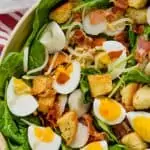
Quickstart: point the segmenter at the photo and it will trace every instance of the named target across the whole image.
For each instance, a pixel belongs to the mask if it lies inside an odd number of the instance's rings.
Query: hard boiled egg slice
[[[139,112],[131,112],[127,113],[127,117],[129,121],[130,124],[135,131],[145,142],[149,142],[150,144],[150,113],[146,112],[142,112],[138,111]]]
[[[84,18],[82,21],[83,21],[83,27],[86,33],[89,34],[93,35],[97,35],[104,32],[106,29],[107,25],[105,17],[103,12],[102,12],[98,10],[97,10],[95,11],[94,11],[90,13],[86,16]]]
[[[42,127],[31,125],[33,126],[29,126],[28,131],[28,137],[29,143],[32,149],[33,150],[59,150],[61,143],[61,137],[59,136],[55,133],[53,131],[50,127]]]
[[[126,112],[122,105],[116,101],[108,98],[102,98],[100,99],[95,99],[93,105],[93,110],[96,117],[104,122],[109,125],[113,125],[121,123],[125,118],[126,114]]]
[[[75,139],[73,141],[69,146],[72,148],[80,148],[84,146],[87,142],[89,138],[89,136],[88,127],[82,124],[83,123],[78,123],[77,132],[75,136]]]
[[[38,104],[35,98],[29,93],[28,94],[29,90],[28,87],[21,79],[17,79],[13,77],[12,78],[9,83],[7,90],[7,102],[9,109],[14,115],[19,116],[26,116],[31,114],[38,108]]]
[[[70,94],[70,95],[68,100],[69,108],[71,111],[75,111],[77,113],[78,117],[82,117],[82,115],[83,115],[87,112],[89,108],[89,104],[84,104],[83,101],[83,95],[80,89],[78,89],[76,90]]]
[[[65,35],[64,34],[62,30],[59,25],[55,22],[54,21],[50,23],[49,23],[45,29],[40,39],[40,41],[45,47],[49,52],[50,53],[54,53],[61,50],[65,47],[66,41]]]
[[[126,59],[127,57],[126,52],[126,48],[122,43],[115,41],[107,41],[103,43],[103,46],[102,46],[105,51],[108,52],[108,53],[110,56],[112,60],[112,63],[108,64],[108,71],[111,75],[113,80],[114,79],[118,77],[122,74],[125,68],[127,63]]]
[[[64,68],[60,69],[58,67],[58,70],[56,74],[57,74],[55,79],[53,83],[53,87],[58,93],[63,94],[68,94],[70,93],[77,88],[78,84],[79,84],[81,71],[80,63],[76,61],[73,61],[69,66],[68,68],[62,69]]]
[[[83,148],[80,150],[108,150],[108,145],[106,141],[104,139],[103,141],[99,141],[93,142],[87,145]]]

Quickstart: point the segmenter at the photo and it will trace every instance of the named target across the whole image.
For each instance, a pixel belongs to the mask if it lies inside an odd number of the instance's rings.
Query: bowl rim
[[[1,64],[6,54],[8,47],[11,43],[19,28],[21,28],[22,25],[32,12],[35,11],[35,10],[39,4],[39,1],[38,1],[30,8],[28,8],[30,9],[26,11],[26,12],[18,22],[15,27],[12,31],[6,43],[6,44],[2,50],[0,57],[0,64]]]

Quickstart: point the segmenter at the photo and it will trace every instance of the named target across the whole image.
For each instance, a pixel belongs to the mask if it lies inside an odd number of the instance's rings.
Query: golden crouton
[[[40,97],[38,101],[39,105],[38,110],[44,114],[48,113],[49,109],[53,107],[54,106],[55,98],[57,96],[53,95],[55,96]]]
[[[150,107],[150,87],[146,86],[143,87],[137,90],[136,94],[134,96],[133,100],[133,104],[134,108],[138,110],[149,109]]]
[[[128,0],[128,4],[130,8],[131,7],[138,9],[145,7],[145,6],[147,2],[147,0]]]
[[[142,140],[138,135],[137,133],[133,132],[132,133],[125,135],[121,140],[121,142],[125,145],[126,145],[128,150],[145,150],[147,148],[147,144],[144,142]]]
[[[112,89],[112,78],[110,74],[105,74],[103,75],[89,75],[88,78],[89,83],[92,96],[95,97],[105,95],[109,93]]]
[[[19,95],[27,93],[31,93],[31,88],[21,79],[14,78],[13,82],[14,80],[14,87],[15,93]]]
[[[63,23],[64,23],[69,19],[71,15],[72,5],[70,2],[68,2],[64,4],[57,8],[53,11],[50,13],[49,18],[54,20],[55,21],[60,24]]]
[[[129,84],[122,89],[121,93],[122,99],[122,103],[126,106],[133,106],[133,97],[136,92],[138,88],[138,84],[136,83],[131,83]]]
[[[71,144],[75,137],[77,130],[77,125],[78,121],[77,114],[74,112],[67,112],[67,113],[63,115],[60,119],[58,119],[57,123],[60,129],[62,136],[66,142],[67,145]]]
[[[32,89],[33,95],[36,95],[44,93],[47,89],[51,89],[52,87],[52,78],[49,76],[50,77],[46,76],[37,76],[33,81],[33,88]]]

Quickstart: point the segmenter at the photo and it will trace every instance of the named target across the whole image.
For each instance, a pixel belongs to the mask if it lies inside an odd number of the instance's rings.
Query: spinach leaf
[[[124,145],[116,144],[117,145],[113,145],[109,147],[109,150],[127,150],[125,146]]]
[[[25,126],[18,125],[17,127],[17,123],[14,121],[12,116],[8,109],[6,101],[0,101],[0,132],[2,132],[2,133],[6,138],[7,136],[7,139],[10,150],[15,150],[13,149],[20,150],[30,150],[27,138],[27,128],[23,127]]]
[[[23,74],[23,57],[22,53],[12,52],[14,53],[10,53],[2,62],[0,66],[0,97],[4,97],[4,91],[5,85],[7,80],[13,76],[21,76],[19,75]]]
[[[45,60],[45,49],[43,45],[37,40],[35,40],[31,48],[29,56],[29,69],[33,69],[38,67],[42,65]]]
[[[129,28],[128,34],[129,36],[129,41],[130,47],[131,49],[135,47],[136,43],[137,36],[136,33],[133,32],[132,29]]]
[[[81,73],[80,88],[84,96],[83,102],[86,104],[87,103],[91,102],[92,100],[91,94],[90,93],[90,89],[87,76],[91,74],[100,74],[100,71],[93,68],[83,68],[81,72]]]
[[[83,3],[82,3],[74,9],[74,11],[78,11],[83,8],[97,7],[100,8],[106,8],[110,6],[110,1],[108,0],[84,0]]]
[[[108,135],[109,140],[113,142],[117,142],[118,144],[118,141],[116,137],[113,133],[110,127],[108,126],[103,122],[95,117],[94,118],[94,123],[97,128],[97,129],[105,131]]]
[[[150,84],[150,76],[147,75],[143,72],[138,69],[134,69],[132,70],[126,74],[125,74],[123,79],[125,83],[134,82],[136,82],[144,84]]]
[[[48,18],[50,10],[54,7],[60,2],[62,1],[60,0],[41,0],[41,1],[37,8],[36,7],[35,17],[33,23],[33,30],[27,41],[25,45],[30,46],[32,42],[36,36],[40,28],[45,24],[49,22],[49,19]]]
[[[144,33],[146,35],[149,40],[150,38],[150,24],[149,26],[145,26]]]

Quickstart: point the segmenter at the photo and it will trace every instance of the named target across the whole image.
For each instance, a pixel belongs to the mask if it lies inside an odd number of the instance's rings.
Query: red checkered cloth
[[[21,18],[25,12],[25,9],[24,11],[14,12],[7,14],[0,15],[0,52],[2,51],[5,45],[6,44],[10,34],[17,23]]]

